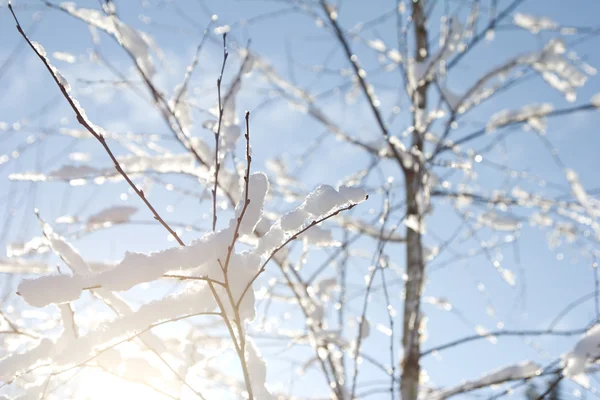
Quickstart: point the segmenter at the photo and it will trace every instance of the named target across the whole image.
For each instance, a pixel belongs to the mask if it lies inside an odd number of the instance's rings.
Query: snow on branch
[[[90,225],[110,225],[114,224],[123,223],[129,221],[130,217],[137,212],[137,208],[130,206],[112,206],[103,209],[100,211],[88,217],[87,223]]]
[[[8,258],[4,259],[0,258],[0,273],[11,274],[33,274],[48,273],[54,268],[43,262],[29,260],[18,258]]]
[[[54,275],[21,281],[18,291],[28,303],[34,306],[41,307],[53,303],[58,304],[75,300],[80,296],[82,291],[87,289],[101,287],[111,291],[125,291],[140,283],[149,282],[159,279],[165,274],[194,269],[195,273],[217,280],[222,279],[222,272],[216,259],[224,259],[233,234],[235,219],[232,219],[229,228],[213,233],[209,233],[185,247],[177,247],[149,254],[133,253],[127,253],[121,262],[111,269],[89,276],[75,275]],[[265,175],[259,173],[251,176],[251,181],[255,182],[259,180],[265,183],[262,187],[258,187],[250,192],[253,205],[252,211],[247,218],[255,224],[262,213],[262,205],[268,187]],[[252,222],[247,222],[244,226],[253,227]],[[249,228],[244,231],[249,232]]]
[[[538,364],[531,361],[527,361],[519,364],[506,367],[485,375],[479,379],[469,381],[454,387],[437,391],[429,395],[431,400],[443,400],[453,396],[459,394],[499,384],[513,380],[524,379],[538,376],[542,370]]]
[[[102,30],[111,35],[116,39],[118,43],[134,55],[136,61],[147,76],[152,76],[155,72],[154,64],[149,50],[155,46],[153,40],[148,34],[134,29],[120,20],[112,13],[108,15],[94,9],[78,8],[76,4],[71,2],[64,2],[59,5],[60,9],[88,24]]]
[[[491,132],[507,125],[522,122],[526,122],[530,127],[539,132],[545,132],[546,126],[545,116],[551,113],[554,109],[552,104],[547,103],[543,104],[533,104],[524,106],[518,110],[503,110],[493,115],[486,126],[486,131]]]
[[[280,222],[280,229],[286,232],[298,231],[311,217],[313,221],[319,219],[336,209],[339,209],[348,204],[357,204],[367,198],[366,192],[361,188],[342,186],[338,190],[328,185],[320,185],[308,195],[303,203],[298,207],[282,216]],[[308,244],[312,244],[320,247],[337,245],[330,232],[319,227],[314,227],[303,234],[301,237]]]
[[[212,312],[217,305],[210,297],[210,292],[217,301],[221,312],[233,321],[239,312],[239,318],[246,320],[254,318],[254,293],[249,289],[274,255],[290,241],[315,228],[317,224],[336,215],[341,211],[351,208],[367,197],[362,189],[343,187],[338,191],[330,187],[322,186],[309,195],[302,207],[308,209],[307,216],[320,216],[304,228],[290,236],[282,231],[275,241],[269,233],[259,240],[257,248],[251,252],[232,253],[232,237],[237,239],[236,226],[242,236],[251,234],[261,216],[268,185],[267,177],[261,173],[254,173],[249,179],[247,200],[241,201],[249,205],[242,216],[238,210],[227,228],[205,236],[185,247],[177,247],[150,254],[128,253],[122,261],[113,268],[96,274],[87,274],[88,268],[78,265],[84,262],[75,249],[63,239],[54,234],[49,226],[44,225],[46,235],[53,249],[63,257],[73,270],[73,275],[54,275],[21,281],[18,292],[33,306],[41,307],[51,304],[63,304],[77,299],[84,289],[100,289],[103,297],[110,296],[110,291],[124,291],[139,283],[152,281],[160,278],[168,272],[189,270],[189,278],[200,275],[202,280],[212,285],[212,293],[205,288],[188,290],[179,296],[173,296],[147,304],[134,313],[126,313],[118,319],[79,338],[62,336],[55,344],[46,339],[31,351],[0,360],[0,376],[9,377],[51,360],[54,370],[63,369],[86,362],[102,351],[162,321],[181,316]],[[250,343],[245,353],[248,358],[248,363],[257,367],[251,373],[258,384],[257,393],[263,393],[264,383],[264,362]],[[224,271],[221,263],[227,256],[229,268]],[[258,269],[262,256],[267,250],[270,254]],[[179,279],[185,279],[186,275],[179,275]]]
[[[55,233],[50,225],[43,221],[38,214],[38,218],[40,221],[44,235],[54,253],[62,259],[76,275],[86,275],[90,270],[90,268],[76,249],[62,237]]]
[[[594,363],[600,356],[600,324],[596,324],[584,334],[584,335],[576,344],[571,351],[562,356],[564,366],[563,373],[566,377],[571,379],[585,387],[589,387],[589,379],[586,375],[586,368]]]
[[[600,239],[600,225],[597,220],[600,215],[600,201],[597,200],[588,195],[580,181],[577,173],[571,169],[567,169],[565,172],[567,180],[571,186],[571,190],[575,198],[583,208],[591,219],[592,220],[590,224],[596,235],[596,237]]]
[[[64,334],[55,342],[49,339],[44,339],[35,347],[27,352],[6,357],[0,360],[0,378],[6,381],[32,368],[51,361],[53,371],[58,372],[89,361],[102,351],[119,343],[128,340],[150,329],[160,323],[179,318],[208,313],[215,307],[215,303],[207,289],[195,287],[187,290],[182,293],[151,302],[141,307],[134,313],[113,320],[104,324],[97,329],[77,338],[69,334]]]
[[[437,74],[441,65],[456,52],[464,34],[464,28],[460,23],[457,18],[451,18],[446,34],[445,39],[440,48],[433,54],[428,56],[422,61],[409,60],[407,67],[408,78],[410,87],[413,90],[421,86],[425,83],[433,80]],[[443,28],[447,27],[444,23]]]
[[[162,174],[175,173],[183,173],[207,179],[204,169],[195,166],[195,160],[193,155],[188,153],[182,154],[175,154],[156,156],[127,156],[117,157],[117,160],[125,173],[131,177],[149,172],[153,172]],[[114,167],[110,167],[100,168],[83,164],[84,165],[65,165],[46,174],[30,172],[20,173],[14,173],[9,175],[9,179],[17,181],[81,181],[84,183],[89,180],[99,183],[102,183],[108,180],[118,181],[124,179],[122,174],[118,173]]]
[[[587,79],[586,73],[582,71],[574,64],[578,59],[572,54],[567,54],[567,49],[565,43],[559,39],[553,39],[539,52],[530,54],[521,58],[521,62],[532,66],[550,86],[564,94],[567,101],[572,102],[576,100],[576,91],[586,83]],[[589,68],[584,69],[589,71]]]
[[[538,17],[527,14],[520,13],[516,13],[513,17],[513,21],[515,25],[527,30],[534,34],[536,34],[544,30],[554,30],[558,28],[558,24],[554,21],[549,18],[545,17]]]

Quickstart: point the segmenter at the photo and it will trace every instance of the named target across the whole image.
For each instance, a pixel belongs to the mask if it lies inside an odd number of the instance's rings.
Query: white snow
[[[576,200],[581,204],[592,217],[596,217],[600,214],[599,210],[595,209],[594,202],[588,195],[580,181],[578,175],[575,171],[571,169],[567,169],[565,172],[566,177],[571,187],[571,189]]]
[[[590,102],[594,107],[599,108],[600,108],[600,93],[596,93],[591,97]]]
[[[432,247],[424,246],[423,249],[423,257],[426,262],[433,260],[439,253],[440,249],[438,246]]]
[[[263,173],[255,173],[250,176],[249,183],[249,196],[250,202],[247,207],[240,226],[240,234],[248,235],[252,233],[258,223],[263,212],[263,208],[266,195],[269,188],[269,182],[267,176]],[[243,199],[245,198],[245,194],[244,194],[241,201],[236,208],[236,218],[240,217],[243,206]],[[232,219],[231,224],[237,221]]]
[[[502,268],[501,271],[502,276],[505,281],[511,286],[514,286],[516,283],[516,279],[514,273],[508,269]]]
[[[438,72],[439,68],[450,56],[456,52],[462,39],[464,32],[464,28],[460,23],[458,18],[451,18],[448,29],[438,50],[430,55],[421,62],[410,60],[407,64],[407,73],[410,86],[413,89],[418,87],[422,81],[430,81]],[[443,24],[441,28],[446,29],[446,24]]]
[[[403,221],[404,226],[405,225],[412,230],[416,232],[418,232],[424,235],[426,231],[425,227],[425,223],[421,220],[419,219],[417,215],[411,214],[412,215],[408,215]]]
[[[490,211],[480,215],[478,219],[479,223],[490,228],[494,230],[503,231],[514,231],[520,229],[520,222],[516,219],[510,216],[506,215],[500,215],[494,211]]]
[[[36,307],[44,307],[50,304],[60,304],[72,301],[77,300],[86,284],[86,279],[80,276],[76,275],[71,276],[67,275],[50,275],[35,279],[24,279],[19,285],[18,292],[25,300],[30,305]]]
[[[373,39],[375,40],[369,40],[367,41],[367,45],[372,49],[378,52],[385,52],[387,48],[385,44],[382,40],[378,39]]]
[[[386,56],[392,61],[399,64],[400,63],[401,63],[403,59],[401,54],[398,50],[394,49],[390,49],[392,50],[387,51]]]
[[[376,327],[378,331],[387,336],[390,337],[392,336],[393,332],[390,328],[381,324],[377,324]]]
[[[552,218],[548,215],[537,212],[536,212],[531,215],[530,220],[530,224],[533,226],[552,226],[553,222]]]
[[[67,2],[62,2],[60,7],[73,16],[89,24],[106,32],[116,38],[119,44],[128,50],[133,56],[136,62],[147,77],[152,77],[155,72],[154,64],[150,53],[150,49],[153,45],[152,39],[145,33],[134,29],[122,22],[115,16],[106,15],[99,11],[94,9],[78,8],[75,3]]]
[[[278,224],[273,224],[264,236],[260,238],[259,242],[255,251],[256,254],[261,255],[268,254],[270,253],[281,244],[283,243],[286,237],[285,233]]]
[[[72,64],[76,61],[76,57],[73,55],[67,52],[53,52],[52,55],[54,59]]]
[[[245,356],[250,376],[251,385],[252,387],[254,396],[258,399],[270,400],[275,398],[268,390],[265,385],[266,379],[266,363],[260,352],[252,340],[248,339],[246,343]]]
[[[320,247],[327,247],[338,246],[340,243],[334,239],[330,230],[324,229],[319,226],[313,226],[303,233],[300,237],[304,240],[306,244],[312,245]]]
[[[423,297],[422,301],[425,303],[429,304],[434,305],[439,308],[446,311],[451,311],[453,308],[452,304],[450,303],[448,299],[440,297],[433,297],[429,296],[427,297]]]
[[[333,211],[351,203],[357,204],[363,201],[367,198],[366,192],[362,188],[346,186],[340,186],[339,191],[328,185],[320,185],[308,195],[302,204],[294,210],[284,215],[281,220],[281,228],[285,231],[289,231],[296,230],[301,227],[304,222],[312,216],[314,220],[320,218]],[[306,232],[305,237],[310,243],[315,244],[321,241],[317,236],[324,238],[323,233],[312,233]]]
[[[348,200],[332,187],[328,185],[320,185],[312,192],[307,196],[302,206],[302,210],[314,216],[318,216],[326,214],[333,209],[346,202]]]
[[[196,166],[196,162],[193,154],[189,153],[183,153],[181,154],[168,154],[157,156],[141,156],[137,155],[118,157],[118,161],[125,172],[131,177],[146,172],[154,172],[163,174],[172,173],[181,173],[193,175],[199,177],[206,177],[205,169]],[[9,174],[9,179],[19,181],[54,181],[58,180],[65,181],[84,180],[102,177],[117,181],[124,179],[113,166],[101,168],[87,165],[65,165],[46,174],[31,172]]]
[[[339,191],[340,195],[344,197],[346,202],[359,203],[365,200],[367,195],[363,188],[358,187],[344,186],[340,186]]]
[[[24,353],[11,355],[0,360],[0,378],[9,379],[19,373],[45,361],[52,360],[52,369],[58,370],[81,363],[91,357],[100,350],[111,346],[122,340],[135,335],[146,329],[153,324],[180,316],[188,315],[211,311],[216,305],[208,288],[206,287],[200,289],[196,288],[188,290],[182,293],[151,302],[142,306],[134,313],[126,315],[104,324],[98,328],[76,339],[69,335],[63,335],[55,342],[48,339],[43,339],[38,346]]]
[[[41,221],[44,234],[48,241],[54,253],[61,257],[73,272],[75,274],[80,274],[85,275],[90,269],[89,267],[77,250],[64,238],[55,233],[50,225],[42,221]]]
[[[585,375],[585,370],[587,366],[593,364],[595,360],[600,354],[600,324],[597,324],[586,332],[584,336],[579,340],[571,351],[562,356],[564,367],[563,372],[566,377],[574,380],[582,384],[587,387],[588,378]]]
[[[78,161],[82,162],[85,161],[89,161],[90,159],[91,158],[89,153],[77,152],[71,152],[73,153],[69,153],[69,159],[71,159],[73,161]]]
[[[222,272],[216,259],[226,260],[227,247],[231,244],[234,228],[238,219],[234,218],[225,230],[207,234],[185,247],[176,247],[149,254],[127,253],[123,260],[110,269],[89,276],[73,275],[54,275],[25,280],[20,283],[18,289],[20,293],[29,304],[39,307],[54,303],[59,304],[77,299],[85,288],[101,287],[111,291],[126,291],[138,284],[158,279],[167,272],[193,269],[200,275],[206,275],[215,279],[222,279]],[[251,175],[250,204],[240,226],[240,234],[250,234],[261,216],[268,183],[266,176],[261,173]],[[249,271],[254,267],[247,261],[252,257],[253,263],[258,263],[253,257],[247,256],[238,259],[233,257],[231,262],[235,265],[234,258],[241,267],[245,264]],[[240,282],[246,276],[233,266],[232,269],[237,277]],[[246,282],[241,282],[237,286],[244,286]]]
[[[316,294],[318,295],[321,300],[323,300],[331,298],[331,292],[340,289],[336,277],[330,277],[328,278],[324,278],[320,280],[314,285]]]
[[[524,64],[528,64],[532,66],[550,86],[564,94],[567,101],[572,102],[576,100],[576,91],[586,83],[587,79],[587,75],[574,65],[574,57],[571,51],[568,55],[564,42],[559,39],[552,39],[541,52],[533,53],[521,58],[520,62]],[[582,67],[584,71],[588,68]]]
[[[61,304],[59,307],[63,324],[63,331],[62,335],[67,336],[73,339],[75,338],[76,326],[74,320],[73,312],[69,304]]]
[[[137,212],[138,208],[131,206],[112,206],[104,209],[88,217],[87,223],[91,225],[104,224],[108,223],[113,224],[123,223],[129,221],[130,217]]]
[[[487,387],[492,385],[502,383],[511,380],[522,379],[537,376],[540,370],[540,366],[532,361],[526,361],[519,364],[505,367],[491,373],[485,375],[479,379],[468,381],[455,387],[434,392],[431,396],[431,400],[441,400],[454,395],[474,390],[478,388]]]
[[[52,340],[44,338],[40,342],[36,347],[29,351],[22,353],[13,354],[0,360],[0,379],[7,381],[13,378],[16,373],[38,365],[40,365],[49,360],[52,353],[55,348],[55,344]]]
[[[544,30],[554,30],[558,28],[558,24],[550,19],[546,17],[538,17],[518,12],[514,14],[513,20],[514,24],[520,27],[529,31],[533,34],[536,34]]]
[[[522,122],[527,122],[535,129],[543,132],[545,129],[545,125],[543,122],[544,117],[553,111],[553,107],[552,104],[546,103],[544,104],[533,104],[527,105],[517,110],[503,110],[493,115],[486,126],[486,131],[491,132],[507,125]]]
[[[4,259],[0,258],[0,273],[13,274],[37,274],[50,272],[52,268],[48,265],[42,262],[28,260],[17,258],[10,258]]]
[[[44,237],[34,237],[26,242],[15,242],[7,244],[7,251],[6,253],[7,257],[19,257],[29,255],[35,253],[43,253],[49,250],[48,244],[48,240]]]
[[[281,219],[281,228],[285,231],[289,232],[290,231],[296,231],[300,229],[300,228],[308,218],[310,215],[301,209],[297,209],[283,215]]]

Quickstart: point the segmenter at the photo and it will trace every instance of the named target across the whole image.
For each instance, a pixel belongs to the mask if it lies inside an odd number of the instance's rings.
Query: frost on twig
[[[210,311],[215,306],[207,289],[190,289],[182,294],[164,298],[144,305],[136,312],[107,323],[97,329],[75,339],[69,334],[62,336],[55,342],[50,339],[43,339],[38,346],[27,352],[10,356],[0,360],[0,376],[4,380],[10,380],[21,373],[45,362],[52,361],[52,371],[57,372],[89,361],[106,349],[140,334],[156,324],[178,317],[204,313]]]
[[[524,64],[527,64],[532,66],[550,86],[564,94],[567,101],[572,102],[576,100],[576,91],[586,83],[588,75],[584,72],[589,70],[584,63],[579,63],[577,57],[572,54],[568,54],[565,43],[559,39],[553,39],[547,43],[543,50],[523,57],[519,60]],[[577,63],[582,64],[583,69],[577,66]]]
[[[149,50],[155,46],[153,40],[148,34],[134,29],[120,20],[114,15],[106,15],[98,10],[83,8],[78,8],[75,3],[67,2],[63,2],[60,6],[61,9],[88,24],[102,30],[115,37],[119,44],[125,48],[133,54],[137,62],[148,76],[152,76],[155,72],[155,67]]]
[[[423,85],[425,82],[432,81],[438,73],[441,65],[458,50],[458,47],[463,37],[464,28],[457,18],[452,18],[449,22],[449,28],[444,41],[436,52],[430,55],[426,55],[423,61],[409,60],[407,71],[410,88],[413,90]]]
[[[531,105],[525,106],[518,110],[507,110],[501,111],[493,115],[486,126],[487,131],[491,132],[507,125],[521,122],[525,122],[533,129],[539,132],[545,132],[546,128],[545,116],[552,112],[554,109],[551,104],[542,104],[540,105],[535,104]]]
[[[130,206],[111,206],[113,207],[108,207],[88,217],[87,224],[92,225],[109,225],[123,223],[129,221],[130,217],[137,212],[137,208]]]
[[[554,30],[558,28],[558,24],[554,21],[549,18],[545,17],[538,17],[526,14],[520,13],[515,13],[513,20],[514,24],[520,27],[529,31],[534,34],[536,34],[544,30]]]
[[[502,368],[494,372],[485,375],[481,378],[476,380],[468,381],[458,386],[433,392],[428,396],[433,400],[442,400],[458,394],[475,390],[483,387],[487,387],[513,380],[524,379],[534,377],[540,374],[542,368],[537,364],[531,361],[527,361],[522,363]]]

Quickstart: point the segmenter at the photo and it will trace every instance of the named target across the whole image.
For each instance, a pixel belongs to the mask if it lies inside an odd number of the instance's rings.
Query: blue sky
[[[169,92],[180,81],[212,12],[219,15],[218,24],[232,24],[231,39],[244,44],[250,37],[252,49],[270,61],[282,76],[315,93],[323,93],[346,79],[327,72],[315,79],[312,66],[321,65],[332,50],[326,66],[334,70],[349,67],[331,36],[305,14],[289,12],[286,3],[263,1],[205,1],[177,1],[178,8],[165,1],[117,1],[119,16],[126,22],[153,35],[165,55],[156,79],[160,87]],[[593,273],[589,260],[565,246],[549,252],[546,232],[525,223],[516,246],[506,246],[503,265],[517,273],[517,286],[508,287],[484,256],[476,256],[440,269],[449,253],[432,262],[425,296],[446,297],[467,320],[493,331],[498,321],[512,329],[542,329],[570,302],[594,290]],[[6,180],[9,172],[53,169],[68,161],[64,151],[90,152],[94,164],[108,165],[108,160],[95,141],[77,142],[50,134],[46,140],[0,168],[0,212],[9,223],[0,235],[3,244],[40,234],[32,211],[35,206],[48,221],[75,209],[87,216],[108,204],[139,205],[138,220],[152,219],[122,184],[72,188],[66,183],[42,183],[35,186]],[[39,18],[31,37],[42,43],[48,52],[70,52],[78,57],[77,64],[55,63],[75,87],[75,92],[93,121],[109,130],[167,134],[166,127],[151,106],[132,93],[88,85],[80,80],[115,79],[109,72],[86,60],[92,42],[86,26],[63,13],[46,9],[33,2],[15,1],[16,10],[26,31]],[[17,133],[0,132],[0,154],[8,153],[25,142],[27,134],[40,132],[36,127],[77,127],[41,63],[24,47],[6,7],[0,8],[0,120],[10,124],[28,117],[30,126]],[[264,169],[264,160],[281,155],[290,165],[324,129],[277,98],[264,105],[266,84],[250,78],[238,102],[238,112],[252,110],[252,142],[257,169]],[[545,364],[571,347],[576,339],[534,338],[530,345],[521,338],[500,338],[495,346],[484,340],[444,352],[441,359],[428,358],[422,363],[435,385],[453,384],[501,366],[531,358]],[[563,162],[578,173],[584,187],[589,190],[598,187],[600,141],[597,133],[600,117],[592,112],[551,119],[546,136],[559,151]],[[509,151],[493,151],[488,159],[562,186],[560,190],[526,180],[517,184],[546,195],[570,194],[564,174],[537,136],[519,129],[505,141]],[[495,40],[472,52],[448,77],[448,86],[457,93],[465,90],[477,75],[510,56],[542,48],[550,34],[535,35],[513,28],[509,18],[497,32]],[[129,228],[121,227],[93,234],[77,243],[83,254],[92,259],[117,259],[126,251],[150,251],[172,245],[159,225]],[[370,159],[328,136],[301,171],[307,189],[321,183],[334,184]],[[557,109],[570,106],[563,96],[537,78],[501,95],[466,117],[454,134],[458,138],[484,123],[495,111],[541,102],[552,102]],[[389,130],[397,136],[411,124],[405,98],[400,98],[399,72],[380,73],[375,53],[354,40],[352,46],[379,92],[384,115],[389,116],[394,105],[402,108]],[[600,4],[594,0],[527,0],[519,11],[548,17],[565,26],[597,27]],[[342,104],[343,93],[325,97],[318,103],[341,126],[365,141],[378,139],[378,130],[361,97],[353,104]],[[215,82],[221,63],[220,39],[215,34],[203,52],[193,85],[197,102],[206,107],[213,105],[216,98]],[[424,304],[424,312],[429,318],[427,348],[475,332],[455,314]],[[172,219],[209,227],[208,208],[156,186],[150,197],[162,212],[173,206]],[[348,29],[394,8],[394,1],[341,1],[339,23]],[[437,201],[427,229],[438,236],[449,237],[458,220],[450,205]],[[101,54],[128,76],[134,76],[125,54],[107,36],[102,36]],[[478,184],[489,191],[515,186],[515,181],[481,165]],[[362,32],[366,39],[379,38],[391,47],[396,45],[394,18]],[[587,302],[563,319],[562,328],[580,327],[594,317],[594,302]],[[587,64],[600,67],[599,40],[594,37],[572,48]],[[579,92],[575,104],[582,104],[600,90],[600,79],[593,75]],[[365,346],[386,359],[387,341],[371,341]],[[402,268],[403,248],[389,245],[390,256]],[[355,282],[360,282],[366,263],[360,260],[352,271]],[[359,216],[379,208],[378,197],[358,212]],[[225,76],[233,76],[240,60],[230,59]],[[208,135],[200,126],[204,117],[197,113],[195,135]],[[52,110],[38,117],[29,115],[48,103]],[[401,181],[400,172],[389,165],[385,173]],[[505,239],[503,233],[483,232],[481,237]],[[374,310],[372,319],[385,324],[384,313]],[[91,0],[76,2],[80,7],[97,7],[97,2]],[[472,144],[477,151],[490,140],[488,136]],[[254,22],[253,17],[279,10],[283,11]],[[457,249],[474,248],[473,238]],[[16,50],[17,55],[9,65],[2,64]],[[496,312],[493,318],[485,312],[491,304]],[[394,287],[394,296],[399,304],[400,287]],[[242,19],[251,21],[247,26],[233,25]],[[322,253],[308,258],[317,265]],[[196,233],[184,233],[183,240],[191,240]],[[457,184],[465,178],[457,175],[451,179]],[[523,281],[526,285],[524,297],[519,296]],[[479,283],[486,284],[484,293],[477,289]],[[432,37],[436,37],[438,23],[434,23]],[[293,55],[294,65],[290,66],[288,51]],[[566,44],[580,36],[566,37]],[[432,234],[425,240],[434,245]],[[500,0],[499,9],[509,2]],[[281,210],[292,205],[278,204]],[[18,211],[8,219],[11,209]]]

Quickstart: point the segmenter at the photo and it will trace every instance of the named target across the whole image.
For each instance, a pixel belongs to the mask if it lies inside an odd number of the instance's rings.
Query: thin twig
[[[247,292],[254,282],[265,270],[268,263],[277,253],[291,242],[296,239],[302,234],[311,228],[335,216],[344,211],[350,210],[355,207],[359,203],[353,203],[349,205],[341,208],[317,220],[312,221],[309,225],[299,231],[295,233],[290,237],[283,243],[274,250],[270,254],[254,277],[249,281],[237,302],[238,306],[239,305]],[[366,195],[365,200],[370,196]]]
[[[137,188],[133,182],[122,168],[108,145],[104,136],[96,131],[73,98],[69,94],[67,89],[58,77],[55,71],[45,56],[42,55],[26,35],[21,26],[10,2],[8,6],[17,25],[17,30],[27,42],[31,48],[45,65],[67,101],[76,115],[78,122],[91,134],[99,141],[111,159],[116,169],[123,177],[138,196],[145,204],[152,213],[154,217],[175,239],[180,245],[184,246],[183,242],[176,233],[162,218],[151,204],[144,194],[142,190]]]
[[[404,164],[402,162],[402,158],[397,148],[388,140],[389,132],[384,120],[379,110],[375,104],[374,99],[364,78],[364,71],[358,63],[357,57],[353,54],[348,42],[338,23],[336,18],[334,18],[325,0],[320,0],[321,7],[327,16],[337,38],[341,45],[348,60],[354,69],[355,75],[364,94],[367,99],[371,110],[383,135],[385,138],[392,153],[402,168],[404,168]]]
[[[354,366],[351,389],[351,399],[355,397],[357,381],[358,381],[360,348],[363,340],[362,330],[366,320],[368,304],[375,275],[380,268],[382,275],[384,272],[381,266],[385,246],[387,242],[385,239],[383,234],[390,214],[389,199],[390,194],[388,189],[386,188],[386,195],[384,199],[383,213],[381,217],[382,222],[379,234],[380,239],[373,258],[376,259],[373,265],[371,273],[369,276],[366,289],[364,294],[363,301],[362,311],[359,323],[354,356]],[[393,394],[394,380],[392,376],[392,392]],[[386,305],[389,304],[389,296],[386,303]],[[392,356],[392,369],[393,367],[393,354]]]
[[[191,63],[186,70],[184,77],[184,80],[178,93],[175,99],[173,109],[176,110],[182,97],[184,92],[186,91],[190,81],[191,77],[197,66],[199,61],[199,56],[205,42],[207,38],[210,33],[210,29],[214,22],[215,21],[211,18],[203,33],[202,39],[198,45],[193,59]]]
[[[201,312],[203,313],[188,314],[157,322],[150,325],[142,330],[132,334],[122,339],[99,351],[82,362],[75,365],[69,366],[62,370],[54,372],[54,375],[59,375],[61,374],[83,366],[100,356],[100,355],[121,344],[132,340],[156,327],[169,323],[197,316],[223,316],[223,313],[211,312]],[[47,367],[52,364],[47,363],[39,364],[21,373],[14,376],[9,380],[0,385],[0,389],[10,384],[20,377],[30,373],[40,368]]]
[[[244,202],[233,233],[232,242],[228,249],[224,266],[223,267],[226,281],[227,279],[227,273],[231,257],[235,244],[239,237],[239,232],[243,218],[250,203],[249,192],[250,167],[252,158],[250,154],[250,141],[249,120],[250,112],[246,111],[245,117],[246,125],[246,131],[245,135],[246,143],[246,154],[247,166],[244,178],[245,184],[244,190],[245,194],[243,201]]]
[[[250,374],[245,356],[246,336],[245,338],[244,326],[240,314],[239,304],[235,302],[229,281],[228,269],[235,245],[239,237],[239,231],[248,206],[250,204],[249,191],[249,185],[251,161],[250,148],[250,143],[249,120],[250,112],[246,111],[245,117],[246,123],[246,131],[245,135],[246,143],[246,156],[247,166],[244,178],[245,182],[245,194],[241,211],[236,223],[232,237],[231,243],[228,248],[224,265],[219,258],[217,260],[223,272],[225,282],[224,287],[229,301],[233,309],[233,321],[237,329],[237,339],[227,315],[222,302],[212,283],[209,284],[214,297],[225,316],[226,324],[242,367],[246,389],[250,400],[254,400],[253,390],[251,385]]]
[[[595,308],[596,320],[600,322],[600,281],[598,273],[598,264],[596,260],[593,261],[592,267],[594,278],[594,288]]]
[[[213,197],[213,219],[212,228],[214,232],[216,228],[217,216],[216,203],[217,205],[217,194],[218,176],[220,168],[219,153],[220,134],[224,111],[224,105],[222,101],[221,90],[221,86],[224,70],[228,56],[228,53],[226,43],[226,32],[223,35],[223,61],[219,77],[217,80],[218,104],[218,118],[217,129],[214,134],[215,140],[215,163],[214,186],[212,191]]]
[[[560,382],[563,378],[563,377],[562,373],[558,373],[556,378],[553,381],[548,387],[547,390],[538,397],[537,400],[543,400],[555,390]]]
[[[584,334],[588,329],[588,327],[564,331],[559,331],[550,329],[546,330],[506,330],[494,331],[487,333],[484,335],[473,335],[461,338],[433,348],[431,348],[421,353],[421,357],[462,344],[473,341],[491,337],[510,336],[570,336]]]

